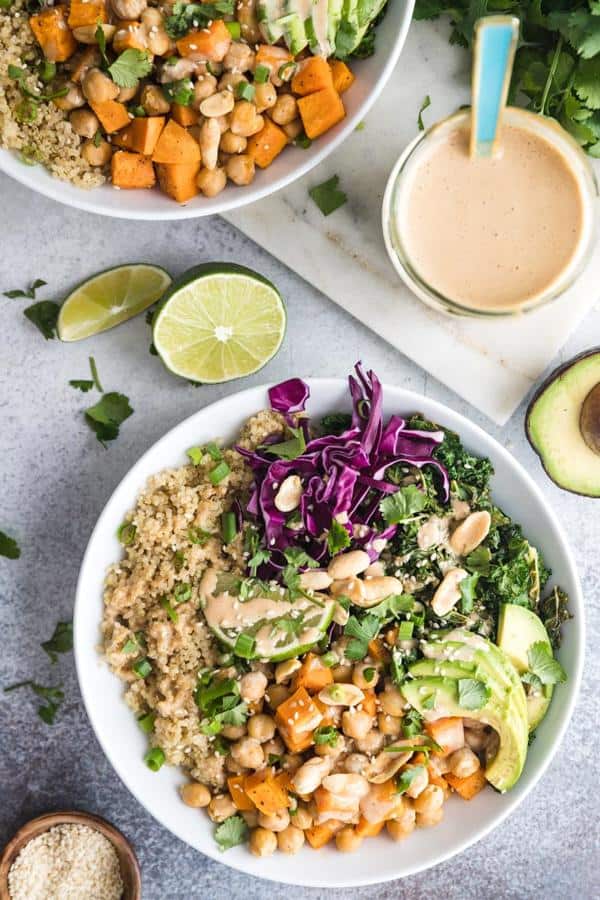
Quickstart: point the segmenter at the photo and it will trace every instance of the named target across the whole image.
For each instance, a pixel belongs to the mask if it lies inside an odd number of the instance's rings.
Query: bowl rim
[[[523,465],[498,441],[477,424],[445,404],[404,387],[382,382],[384,397],[392,391],[402,391],[408,404],[413,403],[416,410],[425,398],[437,417],[455,419],[458,433],[466,425],[473,433],[475,438],[490,446],[494,454],[519,473],[553,525],[562,548],[569,579],[574,589],[569,596],[573,617],[568,624],[575,632],[571,639],[579,649],[566,684],[561,686],[568,691],[563,714],[537,772],[529,778],[519,794],[503,794],[508,800],[504,808],[500,810],[483,825],[479,826],[454,849],[440,850],[434,862],[408,863],[401,874],[379,875],[375,873],[360,877],[337,879],[335,885],[320,875],[307,882],[286,879],[285,869],[275,877],[267,873],[258,876],[268,881],[306,887],[339,888],[359,887],[402,879],[434,867],[460,854],[484,838],[511,815],[543,777],[559,748],[569,725],[580,693],[585,655],[585,611],[581,583],[573,554],[559,519],[542,492]],[[266,396],[271,383],[263,383],[228,395],[196,411],[171,428],[148,448],[130,468],[111,493],[99,515],[86,547],[77,581],[74,611],[74,653],[77,676],[84,705],[95,735],[110,764],[129,791],[150,815],[165,829],[211,859],[251,876],[256,875],[234,858],[229,859],[215,847],[199,849],[187,840],[183,833],[176,833],[151,810],[142,796],[130,786],[110,745],[99,733],[91,711],[93,698],[88,697],[84,676],[86,661],[78,640],[79,626],[85,599],[84,576],[93,543],[114,496],[150,454],[155,452],[161,444],[168,445],[174,434],[197,416],[210,416],[218,422],[219,408],[236,401],[242,410],[248,409],[245,398],[262,393]],[[346,386],[346,379],[337,377],[305,378],[312,395],[322,389],[339,389]],[[138,494],[144,485],[138,485]]]
[[[139,863],[133,845],[125,835],[113,824],[99,815],[81,810],[58,810],[41,814],[27,821],[14,833],[0,853],[0,900],[10,900],[8,889],[8,874],[16,858],[29,842],[52,828],[65,824],[76,824],[85,825],[99,832],[110,841],[118,856],[121,872],[126,868],[130,881],[129,886],[125,885],[124,900],[141,900],[141,873]]]
[[[219,215],[239,209],[273,194],[296,181],[322,162],[345,141],[367,114],[387,84],[401,54],[412,20],[416,0],[404,0],[404,13],[390,52],[372,89],[354,113],[346,118],[337,134],[312,153],[292,171],[261,187],[232,191],[230,198],[215,203],[208,209],[173,202],[173,209],[166,207],[164,211],[122,210],[120,206],[109,209],[93,201],[93,189],[80,188],[81,200],[77,194],[74,198],[63,196],[64,181],[52,176],[41,184],[34,184],[28,173],[28,167],[17,160],[13,151],[0,147],[0,171],[9,177],[33,191],[69,207],[109,217],[127,220],[162,221],[192,219],[212,215]]]

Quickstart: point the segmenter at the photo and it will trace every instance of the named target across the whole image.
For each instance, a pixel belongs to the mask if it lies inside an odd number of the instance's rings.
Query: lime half
[[[173,280],[163,268],[147,264],[137,263],[120,266],[100,272],[79,285],[66,299],[61,307],[58,319],[58,335],[61,340],[69,342],[80,340],[107,330],[127,320],[145,310],[160,299]]]
[[[205,383],[220,383],[252,374],[264,366],[278,351],[285,333],[286,315],[281,297],[274,285],[251,270],[230,263],[216,263],[199,266],[190,270],[173,283],[154,319],[153,342],[166,367],[172,372],[193,381]]]

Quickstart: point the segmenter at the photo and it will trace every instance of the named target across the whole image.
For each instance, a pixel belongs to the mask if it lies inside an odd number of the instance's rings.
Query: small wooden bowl
[[[124,886],[123,900],[141,900],[141,877],[139,864],[131,844],[118,829],[100,817],[89,813],[74,811],[61,811],[45,814],[31,820],[19,829],[0,854],[0,900],[10,900],[8,885],[8,873],[18,854],[28,842],[51,828],[65,824],[75,824],[88,826],[100,832],[112,843],[118,856],[121,874]]]

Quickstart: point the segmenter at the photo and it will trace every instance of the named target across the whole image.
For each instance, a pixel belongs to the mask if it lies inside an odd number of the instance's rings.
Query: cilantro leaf
[[[21,556],[21,551],[16,540],[0,530],[0,555],[10,559],[17,559]]]
[[[112,64],[108,68],[108,72],[115,84],[120,87],[129,88],[137,87],[139,79],[144,77],[151,72],[153,63],[147,52],[134,48],[129,48],[122,52]]]
[[[483,682],[479,680],[470,678],[458,679],[458,700],[459,704],[463,709],[470,710],[474,710],[481,709],[487,702],[491,694],[491,689]]]
[[[24,314],[40,331],[47,340],[55,338],[55,331],[60,307],[57,303],[50,301],[39,301],[24,310]]]
[[[249,832],[247,824],[241,815],[233,815],[228,818],[215,829],[215,840],[220,850],[223,852],[246,841]]]
[[[351,415],[346,413],[332,413],[323,417],[320,422],[320,429],[323,435],[334,435],[338,436],[351,427],[352,419]]]
[[[424,131],[425,127],[423,120],[423,113],[431,104],[431,100],[428,94],[424,99],[419,110],[418,115],[418,127],[419,131]]]
[[[99,402],[85,411],[85,419],[90,428],[94,431],[99,442],[105,446],[105,442],[117,439],[119,432],[119,427],[133,412],[128,399],[125,395],[115,392],[110,392],[103,395]]]
[[[61,686],[51,687],[46,687],[30,680],[28,680],[4,688],[5,693],[13,691],[24,687],[28,687],[39,697],[45,701],[45,705],[39,706],[37,711],[39,716],[45,723],[50,725],[54,724],[56,715],[64,699],[64,692]]]
[[[102,62],[103,68],[107,69],[110,64],[106,52],[106,36],[101,24],[99,22],[95,31],[94,37],[99,50]]]
[[[411,786],[415,779],[423,774],[426,770],[423,765],[415,765],[404,769],[399,775],[396,781],[396,793],[401,794],[405,793]]]
[[[342,191],[338,189],[339,179],[339,175],[335,175],[326,181],[309,189],[309,194],[324,216],[328,216],[347,202],[347,195]]]
[[[194,86],[192,82],[189,78],[185,78],[175,81],[166,83],[161,85],[164,96],[169,102],[178,104],[184,106],[189,106],[194,96]]]
[[[321,726],[314,731],[313,736],[316,745],[325,745],[333,747],[336,746],[339,736],[339,732],[332,726]]]
[[[94,386],[93,380],[78,379],[74,379],[69,381],[69,385],[74,388],[86,393],[91,390]]]
[[[11,290],[3,293],[3,295],[11,299],[18,298],[22,298],[35,299],[36,291],[41,287],[47,285],[47,282],[42,279],[36,279],[29,287],[23,290],[19,289]]]
[[[288,427],[288,431],[292,434],[291,438],[280,443],[261,445],[260,449],[265,450],[274,455],[280,458],[288,460],[293,460],[302,454],[306,447],[306,443],[303,428]]]
[[[595,59],[582,60],[577,68],[574,79],[574,88],[575,92],[580,99],[585,102],[586,106],[591,109],[600,109],[600,58],[593,58]]]
[[[482,575],[488,575],[490,571],[491,552],[489,548],[484,546],[479,546],[466,557],[465,564],[467,569],[472,572],[476,572]]]
[[[409,485],[399,489],[396,493],[389,495],[382,500],[380,504],[380,510],[385,522],[389,525],[397,524],[424,510],[428,503],[428,499],[425,493],[414,485]]]
[[[567,675],[559,661],[554,658],[551,650],[544,641],[538,641],[530,646],[528,652],[529,669],[540,681],[543,685],[553,685],[567,681]]]
[[[359,660],[364,658],[368,653],[368,645],[370,641],[376,637],[381,626],[380,620],[374,616],[368,614],[359,620],[356,616],[350,616],[344,628],[344,634],[351,638],[345,651],[346,657],[350,660]]]
[[[346,528],[335,519],[332,520],[327,537],[328,552],[332,557],[350,545],[351,541],[350,536]]]
[[[458,584],[461,596],[460,601],[460,609],[462,613],[466,615],[473,611],[477,584],[479,579],[479,574],[476,572],[462,579]]]
[[[73,646],[73,623],[70,621],[59,621],[56,626],[53,634],[51,638],[41,643],[41,647],[48,655],[52,663],[56,663],[58,659],[58,654],[66,653],[72,650]]]
[[[416,709],[410,709],[402,719],[402,732],[404,737],[413,737],[423,732],[423,719]]]

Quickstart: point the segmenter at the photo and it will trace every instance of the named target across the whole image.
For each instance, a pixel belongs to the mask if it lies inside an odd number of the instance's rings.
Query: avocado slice
[[[401,685],[401,690],[406,700],[428,721],[447,716],[468,717],[482,722],[492,727],[499,736],[499,749],[495,757],[488,765],[485,772],[486,778],[498,791],[504,792],[513,787],[521,775],[527,754],[528,740],[527,722],[519,715],[511,715],[505,704],[498,701],[493,692],[485,704],[478,710],[466,710],[461,707],[458,700],[458,683],[456,679],[439,676],[431,676],[406,681]],[[422,704],[435,694],[434,707],[430,710]]]
[[[526,434],[549,477],[560,487],[571,492],[593,497],[600,497],[600,346],[578,356],[552,373],[537,392],[530,404],[526,417]]]
[[[503,604],[500,611],[498,629],[498,645],[504,651],[520,674],[529,670],[528,650],[535,642],[543,642],[552,653],[552,648],[546,629],[539,617],[527,608],[512,604]],[[541,691],[533,692],[526,695],[529,731],[534,731],[544,717],[550,704],[553,692],[553,685],[543,685]]]

